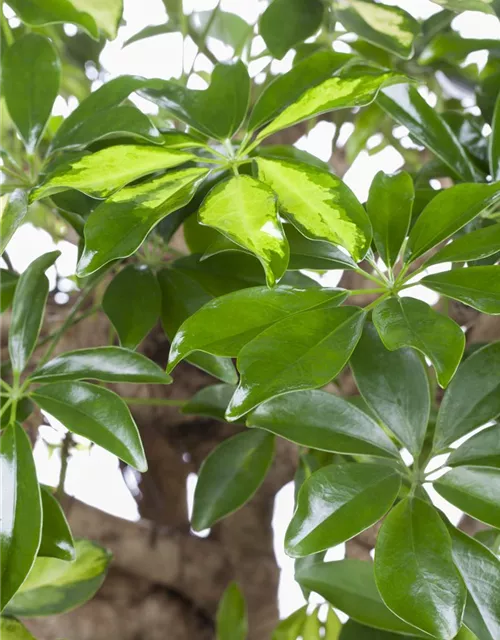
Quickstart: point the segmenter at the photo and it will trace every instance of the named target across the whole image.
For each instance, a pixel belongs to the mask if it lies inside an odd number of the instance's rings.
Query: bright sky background
[[[124,18],[127,24],[120,29],[116,40],[106,45],[101,60],[109,79],[124,74],[135,74],[147,77],[178,78],[181,73],[180,34],[166,34],[138,42],[124,48],[122,43],[145,26],[166,22],[166,14],[161,0],[125,0]],[[84,438],[77,438],[83,448],[74,454],[69,465],[66,488],[67,492],[92,505],[119,516],[133,520],[138,519],[137,507],[122,478],[116,458],[99,447],[94,446],[90,451]],[[280,587],[280,610],[283,618],[305,603],[300,589],[293,579],[293,561],[284,554],[283,547],[284,534],[293,511],[293,487],[290,482],[277,496],[273,524],[275,531],[275,552],[282,571]],[[404,160],[394,148],[390,147],[372,156],[362,151],[343,178],[362,202],[366,199],[370,183],[378,171],[394,172],[402,166]],[[9,253],[16,269],[23,271],[33,259],[55,247],[50,235],[26,223],[17,231],[9,247]],[[453,25],[463,37],[500,38],[500,23],[495,17],[475,12],[466,12],[455,18]],[[329,159],[334,129],[334,125],[322,121],[298,142],[298,146],[325,160]],[[48,455],[50,449],[40,440],[35,448],[35,452],[40,482],[56,486],[58,481],[60,464],[59,454]],[[246,20],[256,20],[263,3],[258,0],[221,0],[221,9],[242,15]],[[419,18],[424,18],[440,10],[439,6],[427,0],[385,0],[387,4],[398,5]],[[60,276],[72,276],[76,263],[76,247],[67,242],[61,242],[56,246],[63,252],[56,265]],[[52,426],[41,427],[41,434],[44,440],[53,444],[60,442],[63,429],[52,419]],[[216,4],[216,0],[183,0],[187,11],[212,9]],[[53,112],[66,115],[76,105],[59,98]],[[456,523],[461,513],[450,505],[445,505],[443,500],[433,492],[433,496]],[[231,50],[214,40],[212,48],[221,59],[230,57]],[[287,55],[283,61],[274,63],[273,72],[286,71],[291,65],[292,55]],[[409,294],[433,301],[433,293],[416,286]],[[190,67],[195,51],[194,44],[188,43],[185,54],[185,63]],[[328,552],[328,560],[343,557],[344,544]],[[485,63],[485,52],[478,52],[469,56],[468,62]],[[196,64],[195,70],[210,71],[211,66],[206,59]],[[191,504],[196,478],[191,476],[188,483],[189,500]],[[190,84],[193,88],[204,88],[204,82],[199,78]],[[338,271],[327,280],[328,284],[335,285],[338,279]],[[138,99],[139,106],[153,110],[151,103]],[[53,287],[55,283],[55,269],[48,272]],[[347,139],[348,131],[342,131],[341,138]],[[62,304],[66,294],[59,294]],[[250,71],[255,75],[259,69],[254,68]],[[71,288],[71,281],[67,280],[67,288]],[[68,25],[68,34],[74,28]]]

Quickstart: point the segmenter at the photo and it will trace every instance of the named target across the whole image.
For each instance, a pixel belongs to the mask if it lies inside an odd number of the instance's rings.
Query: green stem
[[[369,294],[382,293],[386,291],[386,289],[384,288],[376,288],[374,289],[357,289],[348,291],[348,295],[350,296],[357,295]]]
[[[384,287],[384,291],[386,288],[386,284],[388,284],[375,276],[358,267],[352,270],[356,271],[355,272],[364,277]]]
[[[8,394],[11,395],[12,389],[12,388],[5,380],[1,379],[0,380],[0,385],[3,386],[6,391],[10,393]]]
[[[4,36],[6,45],[9,47],[14,43],[14,37],[8,21],[3,12],[3,0],[0,3],[0,13],[1,27],[3,35]]]
[[[68,431],[65,435],[61,447],[61,467],[59,477],[58,488],[57,486],[56,494],[61,498],[64,494],[64,488],[66,479],[71,446],[73,445],[72,434]]]
[[[364,307],[364,311],[367,312],[371,310],[377,306],[382,302],[388,297],[391,295],[391,292],[386,292],[386,293],[378,298],[370,304],[368,306]]]
[[[122,397],[123,401],[130,405],[136,405],[159,406],[168,406],[181,407],[186,404],[187,400],[179,400],[163,398],[154,398],[132,397]]]
[[[101,308],[100,304],[91,308],[84,312],[79,316],[77,318],[73,319],[70,326],[74,326],[81,321],[92,315]],[[38,346],[42,346],[49,342],[58,334],[58,330],[46,336],[39,341]]]
[[[8,255],[7,251],[3,251],[5,252],[2,255],[2,257],[5,262],[7,267],[10,271],[15,272],[12,262],[9,255]]]
[[[13,375],[13,395],[11,399],[11,411],[10,416],[9,425],[13,425],[15,423],[17,411],[17,406],[20,395],[19,391],[20,391],[19,383],[20,377],[20,373],[14,370]]]

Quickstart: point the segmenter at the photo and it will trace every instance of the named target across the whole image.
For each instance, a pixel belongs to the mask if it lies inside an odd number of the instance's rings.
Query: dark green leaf
[[[222,597],[217,611],[216,624],[216,640],[246,640],[248,632],[248,625],[245,599],[238,585],[233,581],[226,589]]]
[[[317,388],[329,382],[343,369],[359,339],[365,317],[363,310],[353,306],[347,307],[316,309],[302,312],[280,321],[265,330],[245,346],[239,354],[237,365],[241,375],[240,383],[227,410],[226,419],[234,421],[267,399],[292,391]]]
[[[4,269],[0,269],[0,313],[3,313],[11,304],[13,300],[17,284],[19,279],[18,275],[10,271]]]
[[[9,330],[9,353],[13,369],[19,373],[23,371],[36,345],[42,322],[49,289],[49,284],[45,272],[55,261],[60,254],[58,250],[43,255],[32,262],[20,277],[14,295],[11,324]]]
[[[495,425],[477,433],[457,448],[453,450],[446,463],[447,466],[454,466],[468,464],[495,467],[500,468],[500,425]]]
[[[465,345],[465,337],[461,329],[453,320],[433,310],[427,303],[411,298],[389,298],[380,304],[373,312],[373,321],[386,348],[392,351],[406,346],[414,348],[420,351],[429,358],[435,367],[438,381],[441,387],[445,388],[452,378],[461,360]]]
[[[396,263],[400,250],[409,228],[414,198],[414,191],[413,182],[409,174],[405,172],[389,175],[379,172],[375,177],[370,188],[367,204],[367,210],[373,229],[373,237],[378,253],[386,265],[391,267]]]
[[[455,637],[460,628],[466,593],[463,583],[453,563],[450,538],[445,525],[437,512],[429,503],[417,498],[407,498],[399,503],[384,520],[378,536],[375,553],[375,577],[378,589],[387,606],[399,617],[434,637],[449,640]]]
[[[286,224],[284,228],[290,249],[290,261],[288,267],[289,270],[309,269],[314,270],[326,270],[337,269],[348,270],[356,268],[356,264],[348,254],[329,242],[308,239],[291,224]]]
[[[68,430],[85,437],[119,457],[126,463],[142,472],[147,471],[147,464],[137,427],[126,404],[113,391],[85,382],[70,381],[48,384],[38,388],[32,395],[33,400],[45,411],[61,422]]]
[[[272,636],[272,640],[297,640],[300,636],[305,622],[307,618],[307,605],[294,612],[285,619],[281,621],[275,629]]]
[[[323,391],[313,390],[299,392],[274,398],[264,403],[249,415],[247,422],[248,426],[261,428],[309,448],[331,452],[389,457],[398,455],[396,447],[378,424],[362,411],[342,398]]]
[[[191,414],[213,418],[223,421],[225,420],[225,412],[235,389],[233,385],[225,384],[217,384],[202,388],[184,404],[181,411],[185,414]]]
[[[433,0],[433,2],[450,10],[459,13],[466,11],[479,11],[484,13],[493,14],[494,12],[491,4],[491,0]]]
[[[202,464],[195,491],[192,521],[192,527],[197,531],[203,530],[238,509],[252,497],[263,481],[273,459],[274,447],[274,437],[262,431],[249,430],[227,439],[212,451]]]
[[[135,349],[149,333],[158,320],[161,309],[161,292],[155,275],[149,268],[135,265],[128,265],[115,276],[107,288],[103,298],[102,305],[104,310],[117,332],[121,345],[129,349]],[[126,299],[127,305],[123,305]]]
[[[500,415],[500,342],[496,342],[477,351],[463,362],[449,388],[444,395],[437,418],[435,437],[434,450],[442,450],[459,438]]]
[[[20,622],[13,618],[1,617],[0,620],[0,634],[3,640],[36,640],[31,634]]]
[[[67,521],[63,511],[59,504],[48,488],[41,486],[41,492],[43,519],[42,535],[40,545],[38,552],[38,556],[58,558],[62,560],[70,561],[75,559],[74,541]]]
[[[30,574],[8,607],[8,613],[27,618],[59,614],[69,611],[79,606],[92,598],[103,582],[111,556],[108,551],[93,542],[81,539],[75,542],[76,559],[72,562],[67,562],[59,559],[38,557]]]
[[[359,342],[351,358],[350,362],[359,391],[370,407],[380,419],[396,436],[405,447],[415,456],[419,454],[425,437],[430,410],[430,396],[428,378],[421,360],[413,349],[404,347],[391,352],[385,348],[372,324],[366,324]]]
[[[497,99],[492,124],[492,130],[489,142],[489,154],[490,170],[493,181],[500,181],[500,93]]]
[[[443,295],[450,297],[470,306],[484,313],[495,315],[500,314],[500,266],[478,266],[452,270],[427,276],[420,281],[427,287]]]
[[[7,203],[1,202],[0,229],[0,255],[3,253],[15,232],[23,221],[28,211],[28,200],[27,191],[20,189],[16,189],[7,197]]]
[[[123,47],[127,46],[135,42],[152,37],[169,33],[174,33],[180,30],[179,29],[178,26],[171,21],[161,24],[148,26],[142,29],[138,32],[129,38],[124,42]]]
[[[338,640],[404,640],[409,640],[414,638],[418,638],[418,636],[404,636],[386,631],[378,630],[358,623],[351,619],[350,618],[343,626]]]
[[[58,94],[60,77],[60,64],[57,52],[50,40],[38,34],[30,33],[16,40],[4,53],[2,61],[2,91],[9,113],[23,140],[28,154],[33,154],[43,134],[52,109],[54,101]],[[17,8],[13,3],[12,8]]]
[[[500,251],[500,224],[494,224],[460,236],[441,249],[425,263],[429,265],[445,262],[468,262],[483,259],[493,255]]]
[[[28,437],[20,425],[16,423],[6,428],[0,437],[0,476],[2,480],[2,518],[0,522],[0,554],[2,559],[1,576],[0,610],[4,608],[20,587],[33,566],[40,543],[42,524],[41,499],[31,447]]]

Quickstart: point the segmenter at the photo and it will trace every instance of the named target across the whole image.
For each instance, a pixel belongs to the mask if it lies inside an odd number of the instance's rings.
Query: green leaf
[[[261,140],[278,131],[323,113],[337,109],[365,106],[374,100],[381,87],[403,81],[402,77],[388,72],[376,75],[364,75],[340,77],[332,77],[319,84],[308,89],[294,102],[283,111],[266,127],[258,134],[257,140]]]
[[[36,640],[31,634],[20,622],[13,618],[1,617],[0,620],[0,635],[3,640]]]
[[[35,560],[40,543],[42,524],[41,497],[30,443],[26,434],[20,425],[15,423],[5,429],[0,438],[0,476],[2,480],[2,518],[0,522],[0,555],[2,559],[1,575],[0,611],[4,608],[24,582]]]
[[[13,300],[12,319],[9,331],[9,354],[14,371],[21,373],[24,369],[36,345],[42,322],[50,284],[44,272],[53,264],[60,254],[59,250],[45,254],[34,260],[19,278]]]
[[[97,41],[101,30],[110,40],[115,38],[122,15],[123,7],[122,0],[106,0],[106,2],[98,2],[86,0],[11,0],[10,5],[22,20],[28,25],[37,27],[57,23],[72,23],[83,29]]]
[[[367,210],[373,229],[373,237],[378,253],[388,267],[392,267],[396,263],[400,250],[409,228],[414,198],[414,188],[411,176],[406,172],[390,175],[379,172],[375,177],[370,188],[367,204]]]
[[[432,0],[437,4],[445,8],[458,13],[466,11],[477,11],[490,14],[495,14],[492,5],[492,0]]]
[[[158,365],[148,358],[141,354],[121,347],[111,346],[105,347],[86,348],[63,353],[57,356],[35,371],[31,378],[40,382],[52,382],[88,379],[94,379],[106,382],[149,383],[169,384],[173,380]]]
[[[7,202],[1,201],[0,204],[1,208],[0,215],[0,255],[3,253],[15,232],[23,221],[28,211],[28,202],[27,191],[20,189],[16,189],[6,198]]]
[[[348,270],[356,268],[356,264],[348,254],[329,242],[308,239],[291,224],[285,224],[284,228],[290,249],[290,258],[288,270],[310,269],[313,270],[326,270],[337,269]]]
[[[103,149],[92,154],[83,156],[58,168],[37,188],[31,193],[31,201],[36,200],[67,189],[76,189],[91,196],[105,198],[117,191],[127,184],[139,178],[160,170],[171,168],[184,163],[195,158],[192,154],[184,151],[154,146],[130,145],[117,145]],[[145,185],[141,185],[132,189],[142,189]]]
[[[292,391],[311,389],[323,386],[335,377],[346,364],[359,338],[365,318],[363,310],[353,306],[348,307],[316,309],[305,311],[282,320],[262,332],[241,350],[238,357],[237,365],[241,375],[241,380],[226,413],[226,418],[231,421],[236,420],[267,399]]]
[[[198,215],[200,222],[216,229],[241,246],[255,254],[263,266],[269,286],[273,286],[285,273],[289,257],[289,250],[282,226],[277,214],[277,207],[274,193],[267,185],[249,176],[237,176],[219,183],[209,192],[200,209]]]
[[[190,201],[200,183],[207,173],[206,169],[192,168],[173,172],[141,184],[124,188],[96,208],[89,217],[85,226],[85,248],[78,265],[78,276],[83,277],[90,275],[109,262],[132,255],[141,245],[153,227],[169,214],[179,209]]]
[[[445,525],[437,512],[429,503],[417,498],[408,498],[401,501],[387,516],[379,532],[375,553],[375,579],[380,593],[387,606],[402,619],[436,638],[451,640],[459,631],[466,595],[464,585],[453,563],[450,538]]]
[[[380,520],[391,507],[398,495],[401,484],[401,477],[395,469],[385,465],[348,463],[329,465],[318,470],[305,481],[298,494],[298,504],[285,536],[285,549],[287,554],[293,557],[299,557],[316,553],[338,545],[360,533]]]
[[[191,14],[189,20],[191,28],[195,30],[201,36],[214,38],[233,48],[235,57],[240,56],[243,48],[248,39],[253,35],[253,25],[249,24],[241,17],[234,13],[224,11],[220,10],[198,11]]]
[[[247,420],[247,426],[261,428],[292,441],[304,447],[330,452],[388,457],[398,457],[398,452],[396,447],[378,424],[362,411],[342,398],[323,391],[312,390],[298,392],[288,395],[277,397],[262,404],[250,414]]]
[[[129,349],[135,349],[149,333],[156,323],[159,317],[161,309],[161,292],[155,275],[149,268],[135,265],[128,265],[115,276],[105,291],[102,303],[103,308],[118,334],[121,345]],[[122,303],[127,299],[127,307]]]
[[[467,440],[456,449],[453,450],[446,462],[446,466],[469,465],[476,465],[500,468],[500,425],[494,425],[477,433]]]
[[[246,607],[244,596],[236,582],[232,582],[225,590],[218,607],[216,619],[216,640],[246,640],[248,631],[248,625]]]
[[[173,81],[155,80],[149,81],[146,88],[141,91],[142,95],[161,107],[166,109],[181,121],[210,137],[223,140],[230,138],[238,131],[245,117],[248,108],[250,92],[250,81],[246,67],[242,62],[238,61],[234,63],[217,64],[212,73],[210,86],[204,91],[188,89],[181,84]]]
[[[469,536],[450,525],[449,529],[452,541],[452,552],[454,561],[465,583],[468,593],[468,597],[474,602],[487,629],[491,635],[492,639],[500,637],[500,560],[487,548]]]
[[[262,92],[256,101],[250,116],[248,130],[253,131],[275,117],[287,107],[298,99],[308,89],[326,80],[353,58],[351,55],[328,50],[315,53],[292,67],[290,71],[273,79]]]
[[[48,38],[34,33],[29,33],[16,40],[4,53],[2,61],[2,91],[9,113],[23,140],[28,154],[33,154],[37,145],[42,137],[54,103],[59,91],[60,75],[60,61],[56,50]],[[12,8],[16,8],[13,2]]]
[[[420,453],[425,437],[430,411],[430,395],[427,374],[420,358],[413,349],[404,347],[391,352],[385,348],[372,324],[367,323],[350,362],[359,391],[369,406],[386,426],[390,429],[402,444],[416,457]]]
[[[100,587],[105,577],[111,557],[109,552],[95,543],[90,541],[81,539],[75,542],[76,559],[72,562],[68,562],[53,558],[37,558],[30,575],[9,605],[8,610],[9,614],[27,618],[60,614],[71,610],[91,599]]]
[[[500,469],[469,465],[454,468],[434,482],[434,486],[440,495],[457,507],[474,518],[496,528],[500,528]]]
[[[333,608],[329,608],[325,625],[325,634],[324,636],[325,640],[339,640],[343,625],[335,612]]]
[[[500,251],[500,224],[493,224],[458,237],[441,249],[426,262],[427,265],[437,264],[443,262],[468,262],[483,259],[493,255]]]
[[[429,105],[413,86],[406,84],[386,89],[379,94],[378,102],[381,107],[400,124],[408,128],[411,136],[431,151],[450,168],[453,176],[458,175],[462,180],[474,182],[476,175],[475,170],[464,149],[455,136],[451,129],[433,107]]]
[[[174,268],[161,270],[157,275],[162,295],[162,304],[161,319],[167,337],[172,341],[182,323],[204,305],[212,300],[212,296],[203,286],[180,270]],[[230,384],[235,384],[238,379],[233,365],[230,359],[218,357],[202,352],[196,352],[188,357],[187,361],[212,375]]]
[[[70,431],[87,438],[120,458],[126,463],[142,472],[147,471],[147,463],[137,427],[126,404],[113,391],[85,382],[65,381],[44,385],[32,393],[32,398],[40,407],[62,423]]]
[[[412,58],[415,38],[420,32],[420,24],[408,13],[399,7],[373,3],[362,0],[352,0],[348,2],[341,0],[337,3],[335,13],[336,17],[348,31],[352,31],[363,39],[400,57],[406,59]]]
[[[191,353],[198,350],[220,356],[236,357],[242,348],[265,329],[285,318],[305,310],[323,306],[333,306],[342,302],[346,297],[346,291],[334,289],[316,289],[302,290],[284,286],[279,286],[272,289],[265,287],[253,287],[234,292],[213,300],[205,305],[181,325],[172,342],[167,370],[169,373],[183,359]]]
[[[358,261],[365,255],[370,245],[372,233],[370,222],[365,211],[353,193],[339,178],[328,172],[306,164],[280,160],[257,158],[259,176],[263,182],[269,185],[277,195],[280,211],[307,237],[314,240],[325,240],[343,246]]]
[[[0,269],[0,313],[3,313],[12,303],[19,278],[17,274],[5,269]]]
[[[169,33],[175,33],[179,31],[178,26],[171,21],[169,21],[166,23],[155,25],[148,26],[142,29],[138,32],[129,38],[124,42],[123,47],[125,47],[135,42],[152,37]]]
[[[296,640],[299,638],[305,622],[307,618],[307,605],[294,612],[289,616],[278,624],[273,633],[272,640]]]
[[[192,526],[194,530],[199,531],[210,527],[218,521],[237,510],[251,498],[264,480],[273,458],[274,448],[274,437],[262,431],[254,430],[247,430],[226,440],[216,447],[205,460],[201,467],[194,495],[194,502],[192,518]]]
[[[378,592],[373,574],[373,566],[371,562],[354,559],[345,559],[340,561],[328,562],[310,567],[302,571],[297,577],[298,582],[302,585],[324,597],[331,605],[347,614],[352,619],[362,624],[379,629],[405,634],[418,634],[418,630],[406,623],[390,611],[383,602]]]
[[[301,636],[303,640],[321,640],[322,636],[321,634],[322,626],[318,616],[318,609],[314,609],[307,617],[304,623],[302,630]]]
[[[498,94],[492,124],[492,130],[489,141],[489,157],[490,171],[493,181],[500,181],[500,93]]]
[[[262,15],[259,24],[259,31],[273,57],[280,59],[295,45],[305,40],[314,34],[319,28],[323,19],[324,7],[321,0],[273,0]]]
[[[436,370],[437,378],[441,387],[445,388],[453,377],[462,357],[465,345],[465,337],[459,326],[448,317],[440,314],[432,309],[427,303],[411,298],[389,298],[380,304],[373,312],[373,321],[386,348],[392,351],[407,346],[419,350],[430,359]]]
[[[208,417],[223,421],[225,420],[225,411],[234,392],[234,386],[227,384],[217,384],[202,388],[187,401],[182,407],[181,412],[188,415],[195,415]]]
[[[469,357],[461,364],[455,377],[444,395],[437,418],[434,447],[435,451],[442,450],[456,440],[500,415],[500,342],[495,342],[477,351]]]
[[[41,495],[43,518],[42,536],[38,552],[38,556],[58,558],[62,560],[70,561],[75,559],[74,541],[67,520],[61,507],[51,492],[49,488],[41,486]]]
[[[343,626],[338,640],[402,640],[402,635],[380,630],[379,630],[359,624],[350,618]],[[418,636],[410,635],[405,635],[403,639],[408,640],[420,637]]]
[[[496,315],[500,314],[500,266],[478,266],[452,270],[427,276],[421,280],[422,284],[439,293],[457,300],[487,314]]]

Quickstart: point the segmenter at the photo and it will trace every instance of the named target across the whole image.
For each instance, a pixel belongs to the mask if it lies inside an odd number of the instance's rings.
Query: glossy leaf
[[[248,426],[261,428],[292,441],[304,447],[325,451],[341,453],[390,457],[397,456],[398,452],[396,447],[378,424],[362,411],[342,398],[323,391],[313,390],[297,392],[289,395],[277,397],[262,404],[250,414],[247,420]]]
[[[40,544],[42,524],[41,498],[31,446],[26,434],[20,425],[16,423],[6,428],[0,437],[0,475],[2,479],[2,517],[0,521],[0,554],[2,559],[1,576],[0,611],[5,607],[25,580],[33,565]]]
[[[154,146],[132,145],[117,145],[103,149],[57,168],[55,172],[47,177],[43,184],[34,190],[31,195],[31,201],[68,189],[75,189],[94,197],[107,197],[127,184],[143,176],[165,169],[171,168],[184,163],[195,158],[192,154],[184,151]]]
[[[252,497],[263,481],[273,459],[274,447],[274,437],[264,431],[246,431],[226,440],[214,449],[201,466],[195,492],[192,519],[192,527],[197,531],[205,529],[238,509]]]
[[[477,11],[491,14],[493,13],[492,0],[432,0],[437,4],[445,8],[458,13],[466,11]]]
[[[178,82],[158,80],[149,81],[147,87],[141,91],[142,95],[167,110],[183,122],[209,136],[218,139],[224,140],[232,137],[240,127],[246,114],[249,102],[250,88],[250,81],[246,67],[242,62],[238,61],[234,63],[217,64],[212,73],[210,86],[204,91],[188,89]]]
[[[259,29],[268,49],[273,57],[280,59],[296,44],[305,40],[311,36],[319,29],[323,17],[324,7],[321,0],[272,0],[260,18]]]
[[[462,363],[454,379],[444,395],[437,418],[435,437],[434,450],[442,450],[459,438],[500,415],[500,341],[486,346],[473,354]]]
[[[62,423],[70,431],[87,438],[120,458],[126,463],[142,472],[148,469],[138,430],[127,406],[118,395],[108,389],[85,382],[68,382],[64,381],[45,385],[33,391],[32,398],[40,407]]]
[[[471,465],[472,466],[462,466],[454,468],[434,482],[434,486],[440,495],[457,507],[474,518],[494,527],[500,528],[500,469],[491,468]]]
[[[310,567],[298,574],[297,579],[300,584],[324,597],[331,605],[347,614],[352,619],[362,624],[379,629],[405,634],[418,633],[418,630],[411,626],[395,615],[386,607],[379,594],[375,582],[372,563],[356,559],[345,559],[340,561],[328,562]]]
[[[371,242],[371,225],[366,213],[354,194],[341,180],[332,174],[309,165],[281,160],[258,158],[257,163],[261,180],[270,186],[277,195],[280,211],[307,237],[317,240],[325,240],[343,246],[358,261],[366,254]]]
[[[442,117],[421,97],[416,88],[408,84],[401,85],[383,90],[378,97],[378,102],[381,107],[400,124],[408,128],[411,136],[431,151],[450,168],[453,176],[458,175],[462,180],[474,182],[476,173],[464,149]]]
[[[238,357],[237,366],[241,374],[241,380],[226,413],[226,418],[231,421],[236,420],[265,400],[288,392],[316,388],[322,386],[334,378],[346,364],[359,338],[365,317],[361,308],[351,307],[329,308],[305,311],[280,321],[262,332],[242,349]]]
[[[408,13],[399,7],[373,3],[362,0],[352,0],[348,2],[339,2],[336,8],[336,16],[346,29],[354,32],[365,40],[394,54],[408,60],[413,54],[413,43],[420,30],[420,24]]]
[[[234,386],[227,384],[215,384],[203,388],[191,397],[181,409],[182,413],[208,417],[223,421],[228,404],[234,392]]]
[[[281,621],[275,629],[272,636],[272,640],[295,640],[299,638],[305,622],[307,618],[307,606],[304,606],[293,613],[285,619]]]
[[[382,340],[387,349],[393,351],[405,346],[412,347],[420,351],[430,359],[435,368],[439,384],[444,388],[449,384],[461,360],[465,344],[465,337],[459,326],[451,319],[434,311],[427,303],[411,298],[389,298],[380,304],[373,312],[373,321]]]
[[[63,511],[59,504],[48,488],[41,486],[41,495],[43,518],[42,536],[38,552],[38,556],[58,558],[62,560],[70,561],[75,559],[74,541],[67,521]]]
[[[285,232],[290,248],[290,258],[288,270],[309,269],[313,270],[348,269],[356,269],[356,264],[352,258],[345,252],[329,242],[314,240],[307,238],[291,224],[284,225]]]
[[[210,192],[203,203],[198,214],[200,222],[216,229],[241,246],[255,254],[263,266],[269,286],[273,286],[283,275],[287,267],[289,255],[288,244],[277,214],[277,207],[273,191],[265,184],[249,176],[237,176],[216,185]]]
[[[425,263],[429,265],[436,264],[443,262],[468,262],[483,259],[493,255],[500,251],[500,224],[493,224],[458,237],[441,249]]]
[[[422,284],[435,291],[464,303],[484,313],[495,315],[500,314],[500,266],[478,266],[462,269],[452,270],[427,276],[421,280]]]
[[[60,354],[35,371],[31,379],[41,382],[53,382],[88,379],[94,379],[106,382],[150,383],[168,384],[173,380],[153,361],[143,355],[120,347],[110,346],[81,349]]]
[[[106,289],[102,303],[103,309],[113,325],[118,335],[121,345],[129,349],[135,349],[149,333],[159,319],[161,308],[161,292],[155,275],[149,268],[135,265],[128,265],[116,275]],[[123,304],[126,299],[127,307]]]
[[[500,181],[500,93],[497,99],[492,124],[492,130],[489,142],[489,157],[490,171],[493,181]]]
[[[265,329],[283,319],[305,310],[325,306],[336,306],[346,299],[345,291],[334,289],[319,289],[302,290],[284,286],[279,286],[272,289],[265,287],[253,287],[234,292],[213,300],[205,305],[183,323],[172,342],[167,370],[171,372],[178,362],[194,351],[203,351],[220,356],[236,357],[242,348]]]
[[[0,617],[0,635],[3,640],[36,640],[27,629],[17,619],[5,617]]]
[[[414,198],[414,189],[412,180],[409,174],[405,172],[389,175],[379,172],[375,177],[370,188],[367,204],[367,210],[373,229],[373,237],[378,253],[386,265],[392,267],[398,259],[398,255],[409,228]]]
[[[1,208],[0,215],[0,255],[3,253],[15,232],[22,223],[28,211],[28,201],[27,192],[22,189],[15,189],[8,197],[6,202],[2,201],[0,204]]]
[[[190,201],[200,183],[208,172],[204,169],[192,168],[173,172],[141,184],[124,188],[95,209],[89,217],[85,226],[85,248],[78,265],[78,276],[86,277],[113,260],[129,256],[137,250],[153,227],[169,214],[179,209]]]
[[[14,371],[21,372],[23,371],[36,345],[42,322],[49,289],[49,284],[45,272],[55,261],[60,254],[58,250],[43,255],[32,262],[19,278],[14,296],[11,323],[9,330],[9,354]]]
[[[3,313],[11,304],[13,300],[19,276],[12,272],[5,269],[0,269],[0,313]]]
[[[369,406],[380,419],[394,434],[403,445],[416,457],[420,453],[425,436],[430,412],[430,396],[428,378],[421,360],[412,348],[403,347],[391,352],[385,348],[373,325],[367,323],[350,362],[359,391]]]
[[[216,621],[216,640],[246,640],[248,631],[248,627],[246,607],[244,596],[239,587],[234,581],[225,590],[218,607]]]
[[[360,533],[380,520],[391,507],[398,494],[401,484],[401,477],[395,469],[385,465],[348,463],[329,465],[320,469],[304,482],[298,494],[298,504],[285,536],[285,549],[287,554],[293,557],[298,557],[317,553],[342,543]]]
[[[54,558],[38,557],[28,578],[9,605],[8,610],[9,614],[27,618],[60,614],[71,610],[91,599],[100,587],[105,577],[111,557],[109,552],[95,543],[87,540],[80,539],[75,542],[76,559],[72,562],[68,562]]]
[[[479,465],[500,468],[500,425],[494,425],[477,433],[467,440],[456,449],[453,450],[446,462],[446,466],[469,465]]]
[[[14,41],[12,45],[5,50],[2,61],[2,91],[9,113],[23,140],[28,154],[33,154],[38,143],[42,137],[54,103],[59,91],[60,73],[60,64],[57,52],[51,41],[40,34],[29,33]],[[16,8],[14,3],[11,8]]]
[[[465,600],[465,588],[453,562],[450,537],[438,513],[429,503],[417,498],[407,498],[399,503],[384,520],[378,536],[375,554],[375,579],[380,593],[387,606],[399,617],[434,637],[446,640],[454,638],[459,631]]]
[[[162,305],[161,320],[167,337],[172,340],[179,328],[185,320],[213,298],[200,283],[177,269],[162,269],[157,275],[162,295]],[[197,352],[190,355],[187,361],[229,384],[235,384],[238,380],[231,360],[201,352]]]

